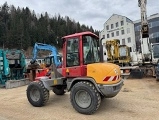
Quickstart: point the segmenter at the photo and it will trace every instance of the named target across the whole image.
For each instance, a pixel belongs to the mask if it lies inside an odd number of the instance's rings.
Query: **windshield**
[[[98,39],[91,36],[83,36],[83,42],[82,40],[83,44],[83,50],[84,60],[84,64],[88,64],[98,62],[100,61],[98,49]]]
[[[46,57],[45,60],[45,64],[48,65],[52,65],[50,64],[55,63],[54,60],[54,56],[48,56],[50,57]],[[57,56],[57,61],[61,63],[62,61],[62,57],[61,56]]]
[[[126,47],[120,47],[119,50],[119,55],[120,57],[127,56],[126,54],[127,53],[126,48]]]
[[[48,57],[46,57],[45,60],[45,64],[50,64],[51,63],[51,59]]]
[[[154,58],[159,58],[159,44],[154,44],[153,47],[153,54]]]

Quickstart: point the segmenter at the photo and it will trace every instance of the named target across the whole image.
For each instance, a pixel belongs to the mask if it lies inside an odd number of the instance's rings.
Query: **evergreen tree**
[[[37,17],[37,16],[34,11],[35,10],[31,11],[28,7],[24,8],[20,8],[20,7],[15,8],[14,5],[9,6],[6,1],[0,8],[0,47],[7,48],[14,48],[27,50],[30,46],[34,46],[35,42],[50,44],[57,47],[58,48],[62,47],[62,44],[61,37],[67,35],[79,32],[85,31],[89,31],[93,32],[98,35],[99,31],[93,29],[92,25],[90,27],[83,24],[82,25],[78,22],[72,19],[67,16],[63,17],[59,14],[55,14],[53,17],[49,17],[48,13],[46,12]]]

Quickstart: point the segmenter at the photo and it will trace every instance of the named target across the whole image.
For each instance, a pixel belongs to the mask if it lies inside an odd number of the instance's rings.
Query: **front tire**
[[[33,82],[28,85],[27,90],[27,98],[31,105],[36,106],[34,107],[39,107],[44,106],[47,102],[49,98],[49,91],[46,89],[41,81],[37,81],[39,82]]]
[[[93,84],[89,82],[83,81],[77,83],[72,87],[71,91],[70,96],[71,103],[75,110],[79,112],[80,113],[89,115],[94,113],[99,107],[101,102],[101,97],[99,93]]]

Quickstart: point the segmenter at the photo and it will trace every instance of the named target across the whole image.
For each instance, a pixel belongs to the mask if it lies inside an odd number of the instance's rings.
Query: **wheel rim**
[[[147,72],[147,76],[152,76],[153,75],[153,71],[152,70],[148,70]]]
[[[37,102],[40,98],[40,93],[38,89],[37,88],[33,88],[30,92],[30,96],[33,101]]]
[[[88,108],[90,106],[91,102],[91,98],[90,94],[86,91],[85,90],[82,90],[78,91],[75,95],[75,100],[78,106],[80,106],[82,108]]]

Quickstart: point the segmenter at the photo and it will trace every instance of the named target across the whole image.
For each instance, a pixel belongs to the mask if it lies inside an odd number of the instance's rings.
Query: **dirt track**
[[[69,93],[63,96],[58,96],[54,95],[50,90],[50,97],[49,101],[46,106],[39,108],[34,107],[29,104],[26,97],[26,90],[27,86],[11,89],[0,89],[0,120],[159,120],[159,82],[156,82],[154,78],[153,80],[152,78],[150,79],[142,79],[136,80],[138,79],[130,80],[131,79],[125,80],[125,81],[124,85],[121,91],[116,97],[109,99],[104,99],[102,102],[100,107],[95,114],[91,115],[83,115],[76,112],[71,105],[70,101],[69,100]]]

